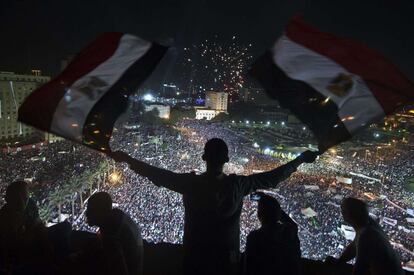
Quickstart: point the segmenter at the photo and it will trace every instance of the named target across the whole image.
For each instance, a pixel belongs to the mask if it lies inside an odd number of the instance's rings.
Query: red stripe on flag
[[[124,34],[113,32],[101,35],[77,55],[65,70],[54,79],[33,92],[25,100],[19,110],[19,118],[22,122],[34,125],[43,130],[48,131],[52,122],[54,111],[69,87],[80,78],[88,73],[112,56],[118,47],[121,38]],[[47,116],[41,115],[46,113]],[[41,108],[41,112],[37,111]]]
[[[383,108],[386,114],[392,113],[397,107],[414,101],[414,84],[401,73],[397,67],[380,54],[369,48],[350,40],[338,37],[329,33],[322,32],[308,25],[302,21],[300,17],[294,17],[289,23],[286,30],[286,35],[289,39],[333,60],[350,72],[360,76],[365,82],[371,91]]]

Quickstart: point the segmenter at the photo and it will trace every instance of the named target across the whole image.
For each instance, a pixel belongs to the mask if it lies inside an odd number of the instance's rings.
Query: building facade
[[[206,96],[205,107],[209,108],[213,110],[227,112],[228,102],[228,94],[224,92],[215,92],[211,91],[206,93]]]
[[[210,120],[220,113],[227,113],[228,101],[228,94],[224,92],[218,92],[210,91],[206,93],[205,106],[206,107],[196,107],[196,119],[203,119]]]
[[[196,119],[203,119],[210,120],[216,116],[218,114],[222,112],[223,111],[219,111],[206,108],[196,108]]]
[[[152,104],[148,105],[145,105],[145,112],[149,112],[155,109],[156,110],[158,111],[158,116],[161,118],[165,119],[169,119],[170,117],[170,106],[161,104]]]
[[[242,87],[239,92],[241,101],[246,102],[253,103],[257,105],[268,105],[274,103],[275,101],[270,98],[265,91],[265,90],[258,88],[248,88]]]
[[[26,75],[16,74],[12,72],[0,72],[0,143],[3,143],[23,139],[29,137],[34,134],[36,130],[17,121],[18,109],[26,97],[34,90],[50,80],[50,77],[41,75],[41,71],[37,70],[33,70],[33,75]]]

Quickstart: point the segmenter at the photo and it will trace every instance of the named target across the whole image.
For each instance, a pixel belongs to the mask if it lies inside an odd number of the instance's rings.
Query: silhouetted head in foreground
[[[89,197],[88,204],[86,214],[88,224],[92,226],[101,226],[105,221],[112,211],[112,201],[111,197],[108,193],[104,192],[98,192]]]
[[[342,215],[345,221],[347,222],[356,229],[360,228],[368,224],[369,220],[369,214],[368,207],[364,201],[354,198],[349,197],[344,199],[341,204],[341,209]]]
[[[206,161],[207,165],[207,171],[215,171],[219,170],[221,172],[223,167],[225,163],[229,161],[227,144],[221,139],[217,138],[212,138],[206,142],[204,149],[204,153],[202,157],[203,160]]]
[[[6,192],[5,199],[7,203],[8,206],[12,209],[18,211],[23,211],[25,208],[27,204],[29,196],[28,193],[27,187],[27,183],[23,181],[17,181],[12,183],[7,187]]]
[[[279,222],[279,221],[281,217],[281,208],[279,202],[274,198],[270,196],[263,193],[259,193],[260,197],[258,204],[258,217],[262,225],[273,225]]]

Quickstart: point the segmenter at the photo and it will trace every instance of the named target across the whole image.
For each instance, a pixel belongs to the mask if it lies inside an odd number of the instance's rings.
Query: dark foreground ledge
[[[181,264],[183,256],[183,249],[181,245],[166,243],[153,244],[151,243],[144,243],[144,274],[158,275],[165,274],[177,275],[182,274]],[[351,270],[350,266],[344,266],[339,274],[337,269],[335,273],[332,273],[331,268],[322,261],[318,261],[306,259],[302,259],[303,275],[329,275],[334,274],[339,275],[346,275],[350,274]],[[407,275],[414,275],[412,272],[406,272]]]

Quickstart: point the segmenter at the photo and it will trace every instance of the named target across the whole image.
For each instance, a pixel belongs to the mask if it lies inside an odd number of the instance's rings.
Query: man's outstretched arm
[[[356,250],[355,241],[352,241],[344,250],[338,260],[339,262],[346,263],[351,260],[355,258],[356,254]]]
[[[272,188],[276,187],[278,183],[288,178],[291,174],[297,170],[297,167],[303,163],[310,163],[314,162],[318,155],[318,152],[306,151],[299,156],[295,159],[272,170],[266,172],[254,174],[249,176],[242,177],[240,181],[240,189],[243,194],[246,195],[256,191],[258,189],[265,189]]]
[[[133,158],[127,154],[120,151],[112,152],[106,154],[118,162],[123,162],[127,163],[132,170],[136,173],[142,176],[147,178],[156,185],[165,187],[173,191],[180,193],[184,193],[186,188],[186,183],[185,176],[182,174],[175,173],[171,171],[153,166],[142,161]]]

